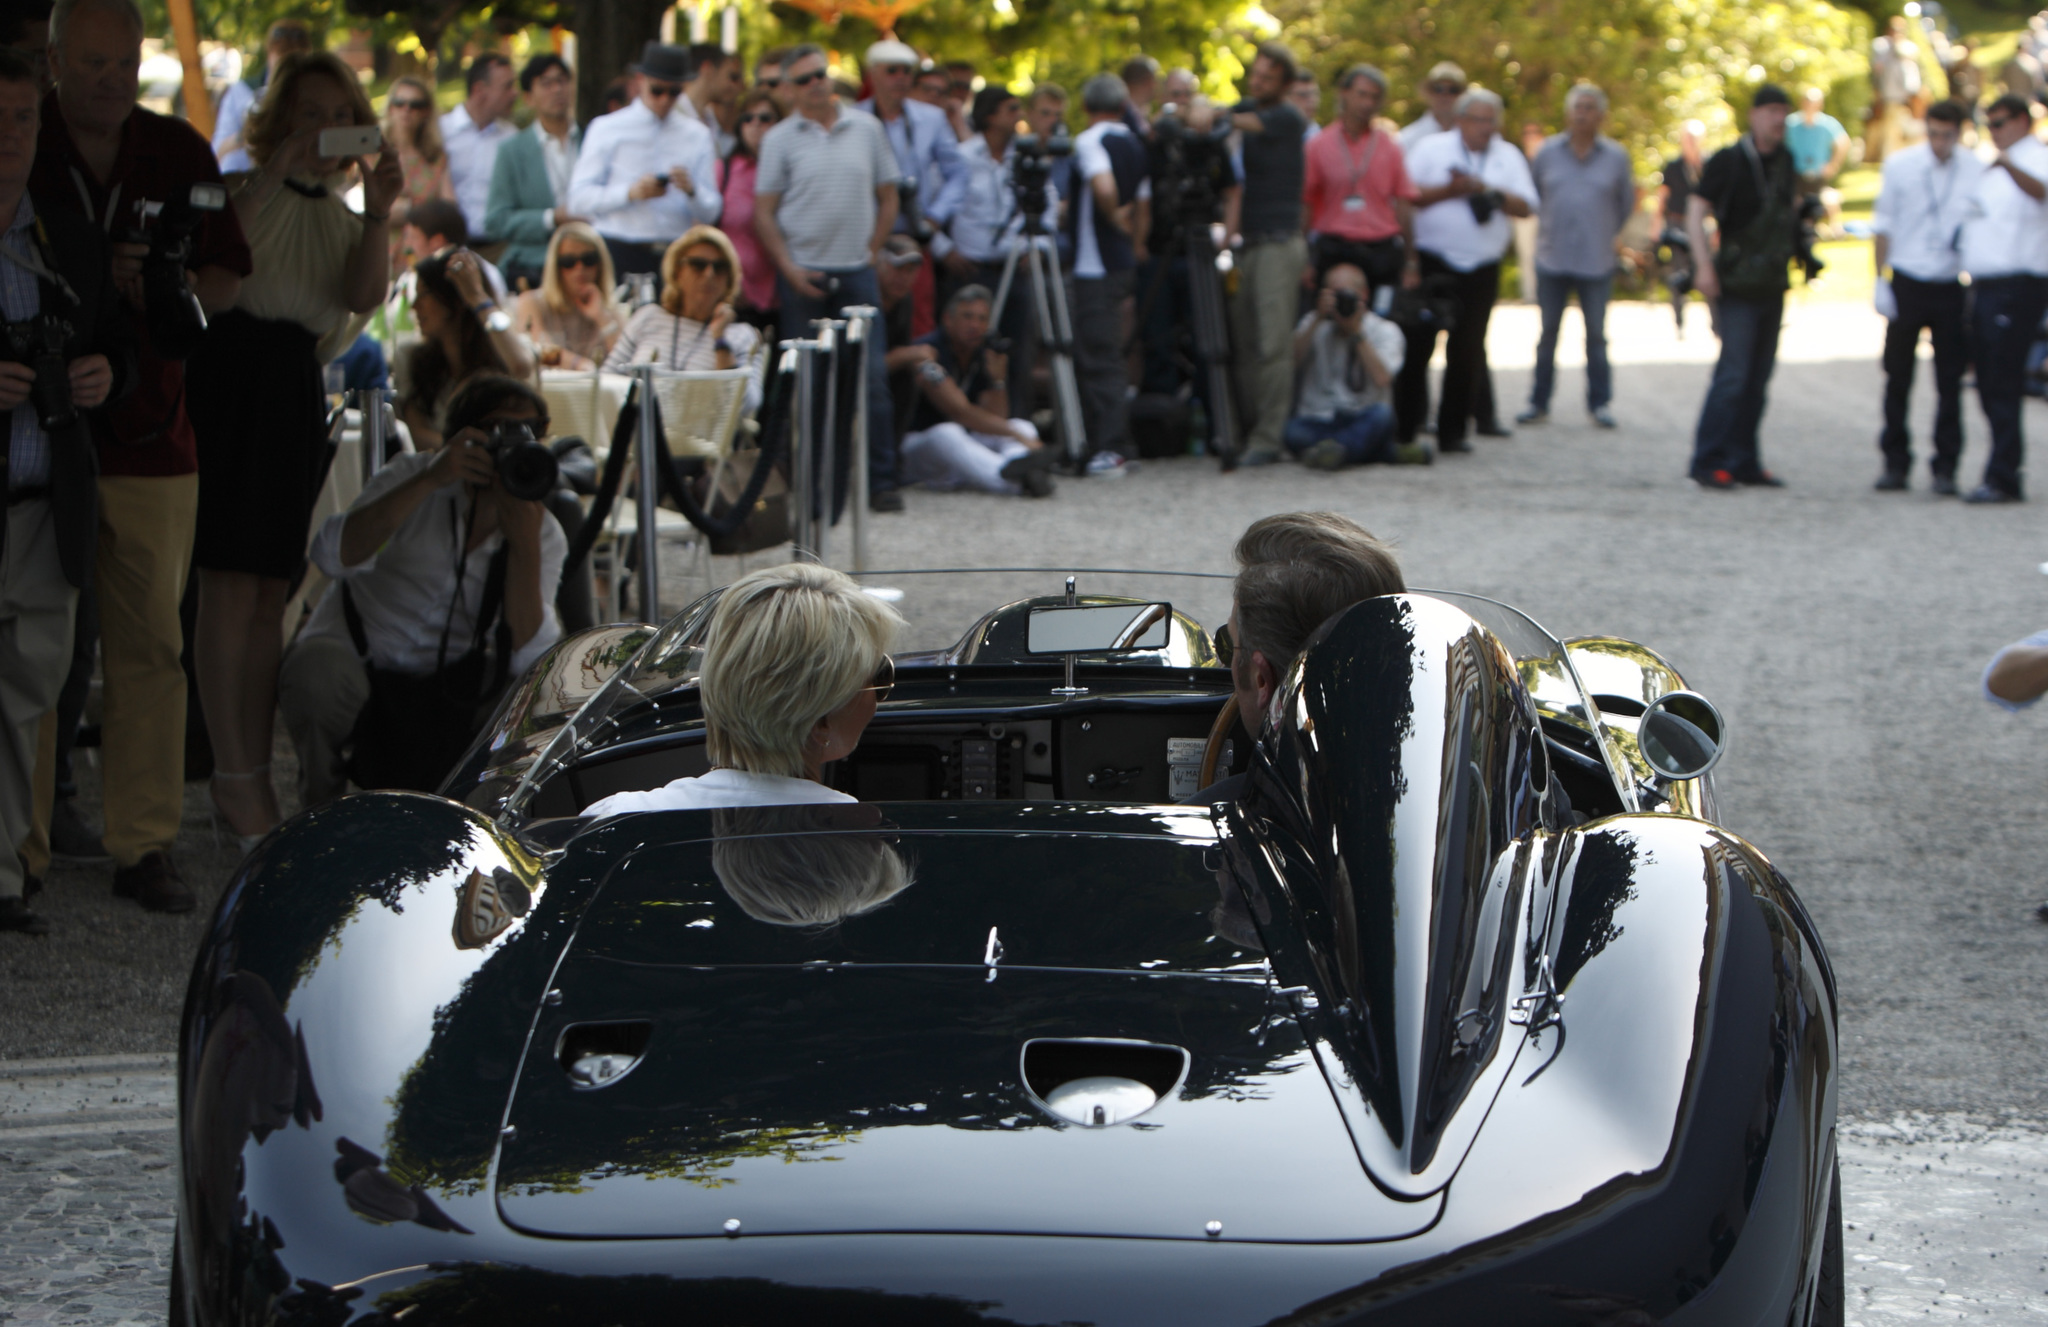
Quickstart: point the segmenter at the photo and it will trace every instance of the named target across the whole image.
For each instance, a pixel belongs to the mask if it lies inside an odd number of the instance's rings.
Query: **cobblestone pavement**
[[[2048,1052],[2030,995],[2048,985],[2048,929],[2030,916],[2047,891],[2040,802],[2048,777],[2042,715],[2003,716],[1979,698],[1977,676],[1995,647],[2048,624],[2048,540],[2039,505],[1975,509],[1926,494],[1877,495],[1878,324],[1860,307],[1794,304],[1765,429],[1766,461],[1790,481],[1785,490],[1703,494],[1681,479],[1713,344],[1696,310],[1690,339],[1674,343],[1665,309],[1619,304],[1610,319],[1621,429],[1609,434],[1580,422],[1575,315],[1568,321],[1554,422],[1427,468],[1318,474],[1290,465],[1222,477],[1205,461],[1152,462],[1121,482],[1066,482],[1050,502],[911,492],[906,514],[872,521],[871,566],[1073,564],[1228,571],[1230,542],[1249,520],[1274,511],[1328,506],[1397,541],[1411,581],[1506,598],[1562,634],[1614,633],[1651,643],[1727,711],[1733,742],[1718,780],[1726,822],[1761,845],[1798,885],[1827,938],[1843,996],[1843,1161],[1854,1322],[1950,1316],[2009,1322],[2048,1309],[2048,1252],[2039,1200],[2048,1165]],[[87,1120],[98,1134],[33,1132],[16,1121],[16,1064],[0,1064],[0,1181],[9,1261],[0,1264],[0,1320],[117,1322],[157,1312],[169,1242],[170,1134]],[[232,863],[206,839],[203,788],[192,788],[179,858],[205,905],[188,918],[151,917],[107,895],[107,867],[58,866],[47,899],[58,932],[44,942],[0,935],[0,1057],[162,1053],[171,1047],[191,954]],[[1525,393],[1534,311],[1509,307],[1496,314],[1493,348],[1499,400],[1510,415]],[[129,1069],[98,1093],[105,1064],[45,1090],[100,1109],[150,1109]],[[1963,476],[1975,479],[1986,435],[1972,400]],[[2048,407],[2029,402],[2026,417],[2038,447],[2048,436]],[[675,557],[665,598],[676,604],[692,592]],[[1926,373],[1915,410],[1924,439],[1931,403]]]

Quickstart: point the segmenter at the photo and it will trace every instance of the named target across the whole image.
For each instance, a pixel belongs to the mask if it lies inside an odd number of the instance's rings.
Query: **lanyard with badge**
[[[1927,215],[1928,223],[1939,234],[1942,215],[1953,192],[1959,172],[1952,154],[1948,162],[1932,161],[1923,182],[1927,193],[1929,206]],[[1962,226],[1959,222],[1949,233],[1947,247],[1950,252],[1959,252]],[[1934,174],[1945,167],[1947,171],[1947,182],[1942,192],[1938,198],[1934,190]]]
[[[1368,176],[1378,150],[1381,134],[1377,127],[1368,126],[1367,149],[1362,164],[1356,152],[1347,144],[1346,148],[1352,169],[1347,193],[1341,205],[1345,212],[1358,212],[1364,210],[1366,201],[1362,194],[1362,182]]]

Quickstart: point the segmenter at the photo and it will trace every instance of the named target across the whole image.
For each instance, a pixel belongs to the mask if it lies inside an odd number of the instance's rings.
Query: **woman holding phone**
[[[188,403],[198,442],[201,481],[195,552],[200,601],[194,649],[200,699],[215,757],[211,802],[236,835],[249,844],[281,819],[268,772],[286,590],[305,560],[311,514],[323,475],[326,440],[322,365],[350,345],[358,325],[351,320],[380,306],[389,283],[389,216],[405,182],[398,153],[387,149],[374,159],[322,156],[322,131],[340,130],[347,147],[372,140],[377,119],[352,70],[329,52],[292,54],[281,63],[244,133],[255,170],[228,178],[233,201],[256,263],[233,308],[218,315],[187,367]],[[350,166],[360,166],[364,181],[364,213],[351,212],[339,195]]]

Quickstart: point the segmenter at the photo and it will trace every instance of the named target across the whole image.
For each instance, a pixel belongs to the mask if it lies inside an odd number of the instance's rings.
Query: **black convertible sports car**
[[[1226,617],[1227,579],[1081,572],[1081,594],[1051,574],[885,576],[929,648],[899,656],[898,682],[857,752],[827,774],[860,804],[578,818],[597,797],[704,769],[695,681],[710,601],[661,628],[607,627],[562,642],[517,688],[440,796],[363,794],[313,809],[273,834],[232,881],[195,967],[182,1029],[180,1228],[170,1311],[175,1323],[1228,1324],[1840,1324],[1844,1310],[1835,1133],[1836,997],[1824,949],[1797,896],[1761,852],[1716,825],[1708,770],[1723,743],[1719,715],[1653,652],[1617,638],[1559,640],[1510,607],[1462,594],[1416,592],[1361,602],[1324,624],[1251,741],[1203,623]],[[1230,774],[1232,796],[1210,805],[1197,794]]]

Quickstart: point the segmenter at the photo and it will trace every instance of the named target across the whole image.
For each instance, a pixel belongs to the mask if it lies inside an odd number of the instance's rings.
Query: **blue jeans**
[[[1723,470],[1737,480],[1756,479],[1761,473],[1757,435],[1766,402],[1767,385],[1775,364],[1784,300],[1782,293],[1764,300],[1746,300],[1723,296],[1718,305],[1717,325],[1722,347],[1696,429],[1695,449],[1690,472],[1695,479]]]
[[[2017,497],[2022,494],[2021,472],[2024,458],[2022,423],[2026,355],[2048,307],[2048,279],[2036,276],[1992,277],[1973,282],[1970,295],[1970,347],[1981,405],[1991,431],[1991,453],[1981,480],[1985,485]]]
[[[1530,404],[1537,410],[1548,410],[1553,391],[1555,376],[1555,354],[1565,308],[1574,292],[1578,297],[1585,325],[1588,410],[1597,410],[1612,402],[1612,378],[1603,323],[1611,289],[1611,275],[1592,278],[1545,272],[1539,268],[1536,275],[1541,325]]]
[[[847,307],[866,305],[881,309],[878,281],[873,268],[827,273],[829,279],[837,279],[838,289],[819,300],[799,295],[780,274],[777,279],[780,302],[780,334],[784,340],[811,336],[810,320],[838,315]],[[877,318],[875,325],[878,341],[869,354],[869,392],[868,467],[870,492],[882,492],[898,488],[897,446],[898,439],[884,361],[886,348],[886,322]],[[825,392],[817,392],[818,408],[822,412]],[[844,482],[845,465],[835,467]],[[835,512],[842,496],[835,495]]]
[[[1360,411],[1342,411],[1330,418],[1296,416],[1288,420],[1283,431],[1282,442],[1289,452],[1297,456],[1327,438],[1334,438],[1344,447],[1347,465],[1391,461],[1394,455],[1395,439],[1395,418],[1390,407],[1382,402]]]

